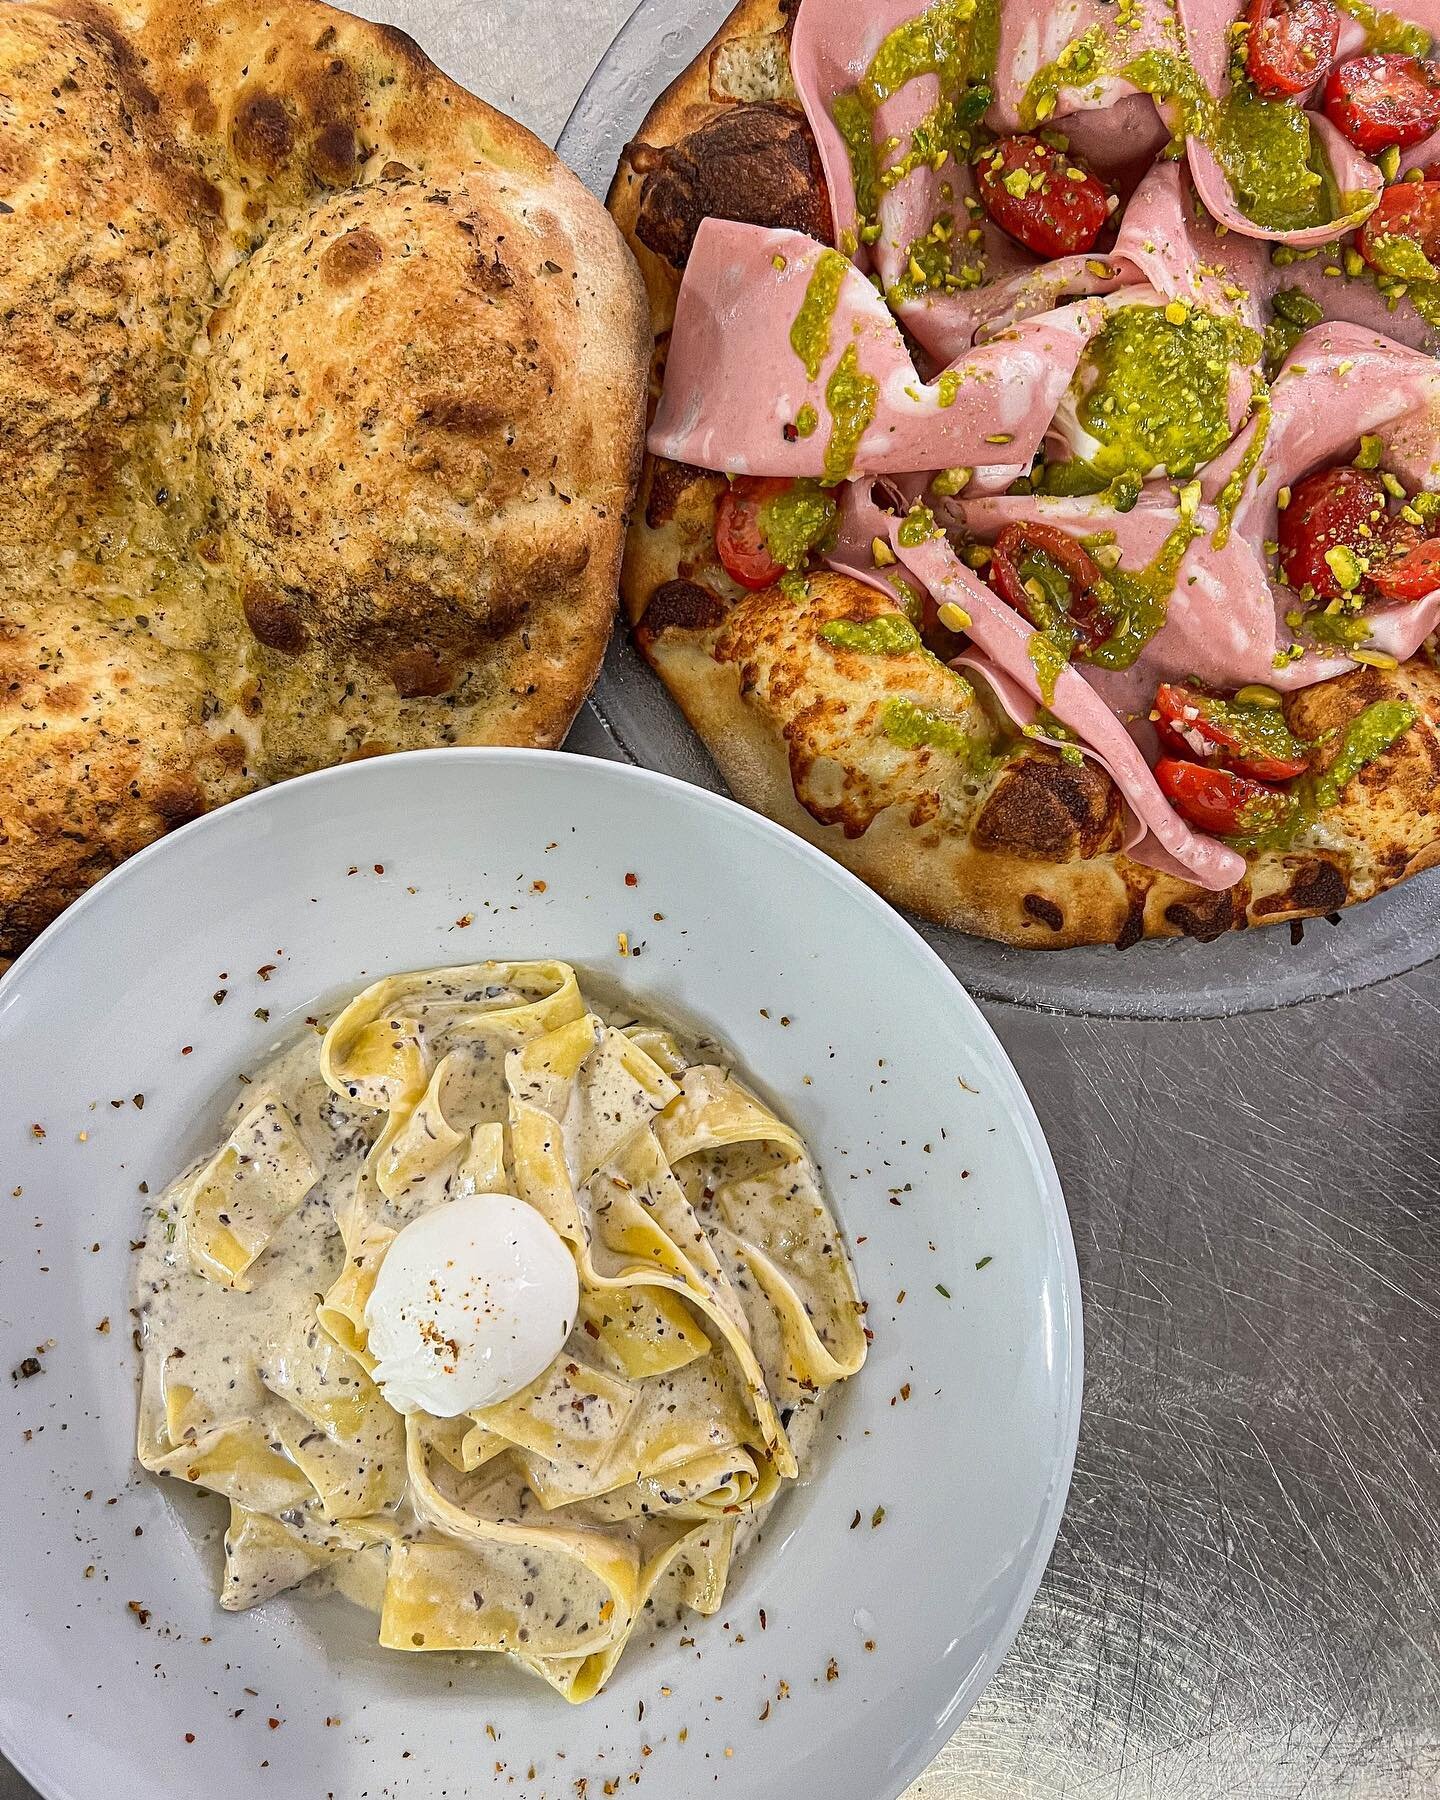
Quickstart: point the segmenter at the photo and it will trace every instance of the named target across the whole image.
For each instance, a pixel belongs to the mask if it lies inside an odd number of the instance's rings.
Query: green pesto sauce
[[[976,0],[936,0],[922,14],[894,28],[880,44],[858,87],[859,98],[872,112],[909,82],[925,75],[939,75],[943,86],[960,84],[966,79],[970,28],[976,13]]]
[[[1370,763],[1384,753],[1417,722],[1418,712],[1407,701],[1385,700],[1368,705],[1346,728],[1336,755],[1328,768],[1313,780],[1315,805],[1324,808],[1336,804],[1351,779]]]
[[[1252,438],[1236,467],[1224,484],[1216,500],[1218,523],[1211,543],[1216,550],[1223,549],[1228,541],[1235,512],[1244,494],[1246,487],[1264,452],[1272,417],[1272,409],[1268,394],[1262,387],[1256,394],[1253,412],[1255,424]]]
[[[1042,701],[1047,708],[1053,705],[1057,683],[1060,675],[1069,664],[1074,638],[1067,632],[1063,640],[1059,634],[1061,627],[1033,631],[1027,642],[1027,653],[1036,671]]]
[[[875,655],[899,655],[923,648],[920,635],[915,626],[901,613],[888,613],[860,621],[839,618],[828,621],[817,633],[821,638],[839,648]]]
[[[1216,110],[1211,147],[1226,174],[1242,211],[1254,222],[1269,229],[1291,230],[1323,225],[1340,216],[1328,160],[1315,140],[1308,115],[1297,105],[1269,101],[1237,81]]]
[[[1429,55],[1432,45],[1431,35],[1421,27],[1408,22],[1391,12],[1377,9],[1363,0],[1336,0],[1340,10],[1363,26],[1367,35],[1366,49],[1382,52],[1394,52],[1424,57]]]
[[[1267,379],[1272,379],[1305,332],[1322,321],[1324,314],[1320,306],[1298,289],[1281,289],[1272,298],[1272,316],[1264,331],[1263,367]]]
[[[1370,635],[1370,625],[1362,614],[1340,610],[1332,614],[1321,607],[1307,613],[1287,613],[1285,621],[1295,629],[1301,629],[1314,642],[1341,649],[1352,649],[1365,644]]]
[[[1174,323],[1160,306],[1129,306],[1116,311],[1087,349],[1075,379],[1078,422],[1099,443],[1089,462],[1103,485],[1124,472],[1143,477],[1158,466],[1173,478],[1186,479],[1230,442],[1229,386],[1232,361],[1255,362],[1261,351],[1258,335],[1199,308],[1187,308],[1183,322]]]
[[[855,193],[857,213],[862,221],[873,219],[878,209],[878,163],[873,131],[873,115],[855,90],[848,90],[837,95],[831,106],[832,119],[847,149]]]
[[[1032,129],[1053,113],[1060,93],[1067,89],[1082,88],[1092,81],[1102,78],[1107,73],[1106,36],[1098,25],[1093,25],[1066,46],[1055,60],[1036,71],[1027,86],[1019,104],[1019,114],[1023,128]]]
[[[798,411],[794,422],[797,436],[803,439],[813,435],[818,425],[818,414],[814,406],[807,402]]]
[[[823,460],[823,480],[828,485],[836,485],[850,475],[860,441],[875,415],[879,391],[878,381],[860,371],[856,345],[848,345],[827,382],[825,397],[831,420],[831,429]]]
[[[1367,260],[1380,275],[1394,281],[1418,284],[1434,284],[1440,277],[1440,273],[1431,262],[1416,239],[1404,233],[1376,232],[1367,239]]]
[[[789,332],[791,347],[804,366],[809,381],[817,381],[830,350],[831,324],[845,277],[851,266],[847,259],[834,249],[825,249],[817,261],[809,279],[803,301]]]
[[[903,548],[916,548],[940,534],[933,512],[921,503],[916,502],[910,509],[897,531],[897,541]]]
[[[1181,565],[1193,539],[1203,530],[1192,518],[1181,518],[1165,539],[1152,562],[1140,571],[1128,571],[1119,567],[1102,577],[1095,590],[1100,608],[1117,622],[1111,636],[1088,654],[1087,661],[1116,671],[1129,668],[1167,620],[1169,598]]]
[[[922,598],[912,585],[901,576],[892,573],[887,579],[907,619],[918,629],[923,621],[924,611]]]
[[[906,749],[934,748],[962,757],[975,768],[989,760],[988,747],[952,719],[927,709],[906,698],[897,696],[887,701],[880,718],[880,729],[892,741]]]
[[[837,501],[813,480],[799,479],[789,490],[763,502],[759,510],[758,521],[763,540],[772,557],[791,571],[802,569],[811,552],[823,544],[832,531],[837,512]]]

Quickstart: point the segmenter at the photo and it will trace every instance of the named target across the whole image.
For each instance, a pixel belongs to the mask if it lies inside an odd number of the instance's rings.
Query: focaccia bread
[[[1058,123],[1104,168],[1104,135],[1138,140],[1137,167],[1112,172],[1122,195],[1152,197],[1142,242],[1109,228],[1104,259],[1081,270],[987,240],[974,279],[946,249],[947,283],[890,293],[923,394],[933,416],[938,370],[963,370],[949,419],[905,417],[903,385],[881,362],[879,413],[837,485],[840,531],[788,581],[748,593],[716,555],[716,510],[733,476],[821,476],[825,385],[776,377],[762,338],[778,305],[780,338],[810,289],[785,263],[823,282],[822,243],[881,278],[885,237],[869,259],[853,228],[856,206],[812,126],[816,80],[854,81],[888,30],[966,8],[809,0],[743,0],[694,64],[658,99],[623,156],[608,200],[645,276],[654,334],[650,438],[621,586],[637,644],[703,739],[737,797],[817,843],[894,901],[938,922],[1031,948],[1196,935],[1335,912],[1440,861],[1440,681],[1429,650],[1434,597],[1383,624],[1372,651],[1308,655],[1288,672],[1274,642],[1245,644],[1245,673],[1226,679],[1225,658],[1241,627],[1185,598],[1229,593],[1253,638],[1258,607],[1271,630],[1275,491],[1323,459],[1308,435],[1318,414],[1341,433],[1389,432],[1394,414],[1426,487],[1440,486],[1440,371],[1423,358],[1436,333],[1417,310],[1277,231],[1214,233],[1183,172],[1155,156],[1166,136],[1145,96],[1061,92]],[[1298,397],[1234,415],[1229,446],[1198,471],[1199,521],[1164,631],[1137,665],[1151,686],[1132,700],[1119,677],[1080,704],[1096,740],[1066,722],[1084,667],[1006,666],[983,627],[946,629],[915,568],[936,546],[895,554],[893,535],[910,501],[926,501],[957,544],[988,543],[1007,518],[1052,519],[1076,533],[1117,523],[1096,501],[1009,498],[1005,483],[1029,465],[990,471],[942,505],[925,472],[996,457],[888,458],[879,434],[961,433],[969,379],[1014,394],[1015,436],[1044,440],[1080,350],[1142,278],[1155,304],[1230,305],[1258,346],[1283,281],[1302,285],[1318,322],[1283,370]],[[1305,827],[1219,843],[1181,825],[1162,843],[1154,836],[1159,791],[1113,736],[1129,723],[1143,746],[1155,683],[1195,679],[1208,690],[1274,683],[1276,716],[1309,749]],[[1062,16],[1024,0],[999,0],[999,64],[987,126],[1002,141],[1024,107],[1005,79],[1108,27],[1113,8],[1088,3]],[[848,287],[832,317],[831,355],[851,340],[864,363],[881,329]],[[1179,525],[1179,497],[1158,479],[1119,520],[1121,537],[1160,515]],[[808,8],[819,47],[797,84],[791,41]],[[752,253],[783,294],[777,303],[737,273]],[[906,616],[917,631],[846,634],[845,625]],[[911,148],[902,122],[879,155],[900,164]],[[685,366],[666,403],[667,361],[679,341]],[[1023,51],[1030,16],[1042,14],[1040,50]],[[677,332],[677,304],[688,269],[693,298]],[[790,402],[814,395],[821,429]],[[925,341],[929,304],[946,354]],[[871,476],[897,482],[872,504]],[[1380,725],[1406,722],[1387,743]]]
[[[638,466],[648,334],[641,286],[613,223],[538,139],[443,76],[405,34],[302,0],[268,13],[237,0],[21,3],[0,12],[0,666],[0,957],[12,955],[88,883],[167,828],[261,784],[358,756],[443,744],[557,745],[590,687],[610,629],[626,514]]]

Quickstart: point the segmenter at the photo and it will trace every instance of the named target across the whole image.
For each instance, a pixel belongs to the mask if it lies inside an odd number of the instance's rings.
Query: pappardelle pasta
[[[173,1183],[151,1215],[138,1278],[143,1368],[138,1439],[142,1465],[229,1498],[221,1606],[241,1610],[314,1577],[378,1612],[380,1644],[398,1650],[506,1653],[578,1703],[601,1689],[641,1618],[718,1609],[737,1542],[801,1468],[830,1388],[862,1367],[867,1339],[847,1254],[804,1142],[708,1051],[612,1007],[590,1006],[566,963],[482,963],[387,978],[363,990],[325,1030],[283,1050],[243,1090],[222,1145]]]

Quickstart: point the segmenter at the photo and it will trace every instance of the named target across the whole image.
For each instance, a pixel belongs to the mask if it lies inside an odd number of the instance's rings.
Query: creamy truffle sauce
[[[581,1317],[555,1364],[523,1395],[525,1451],[482,1433],[489,1455],[467,1473],[442,1446],[471,1421],[421,1421],[429,1496],[406,1473],[404,1429],[355,1359],[327,1337],[316,1308],[344,1277],[362,1203],[385,1232],[468,1190],[462,1155],[452,1155],[387,1199],[364,1172],[385,1124],[383,1084],[361,1075],[337,1093],[321,1073],[321,1036],[310,1030],[255,1071],[225,1118],[227,1135],[272,1100],[294,1124],[288,1151],[272,1151],[268,1127],[241,1138],[245,1178],[262,1193],[286,1181],[283,1157],[308,1154],[316,1179],[245,1272],[246,1292],[196,1272],[187,1233],[197,1179],[215,1167],[213,1150],[188,1168],[153,1206],[138,1262],[137,1301],[144,1366],[140,1453],[146,1465],[231,1495],[224,1605],[242,1608],[303,1580],[332,1585],[384,1613],[381,1637],[398,1648],[495,1648],[516,1653],[561,1688],[586,1649],[584,1614],[606,1622],[615,1599],[581,1558],[549,1552],[552,1527],[614,1533],[647,1568],[691,1525],[677,1523],[674,1502],[707,1498],[704,1474],[687,1487],[687,1468],[564,1499],[594,1481],[596,1456],[611,1444],[637,1381],[604,1383],[582,1269]],[[715,1277],[752,1351],[800,1473],[808,1471],[824,1410],[825,1387],[796,1376],[775,1305],[758,1283],[743,1245],[766,1233],[765,1253],[843,1287],[841,1336],[863,1347],[847,1259],[808,1157],[759,1139],[705,1147],[681,1158],[673,1172],[723,1273]],[[492,984],[440,988],[396,1001],[390,1011],[417,1027],[428,1070],[449,1053],[441,1129],[508,1123],[512,1095],[543,1091],[550,1076],[507,1085],[505,1040],[465,1033],[462,1023],[481,1013],[534,1003],[534,989]],[[744,1376],[711,1317],[687,1302],[680,1330],[710,1339],[710,1351],[641,1382],[654,1439],[670,1416],[694,1423],[685,1443],[734,1447],[737,1410],[748,1420],[750,1456],[761,1462]],[[725,1094],[729,1067],[713,1042],[690,1040],[588,997],[583,1010],[610,1030],[604,1042],[646,1048],[682,1084],[696,1067]],[[437,1507],[492,1523],[535,1527],[536,1548],[485,1550],[457,1574],[467,1610],[456,1635],[442,1558],[474,1551],[451,1541]],[[611,1273],[634,1258],[606,1247],[610,1204],[633,1187],[601,1170],[588,1185],[571,1169],[592,1210],[587,1226],[597,1270]],[[689,1539],[672,1567],[635,1599],[639,1626],[696,1604]],[[614,1132],[634,1085],[597,1062],[585,1095],[593,1130]],[[725,1508],[737,1549],[752,1537],[772,1498]],[[592,1320],[653,1294],[649,1286],[593,1293]],[[419,1599],[394,1574],[410,1545],[427,1558]],[[321,1428],[312,1409],[360,1415],[368,1422],[355,1436]],[[237,1477],[227,1423],[238,1421],[254,1454]],[[504,1173],[493,1191],[524,1192],[507,1128]],[[308,1487],[295,1456],[325,1458],[321,1493]],[[398,1643],[388,1622],[418,1604],[421,1623]],[[721,1192],[758,1195],[741,1217]],[[568,1123],[567,1161],[585,1153]],[[421,1105],[418,1130],[435,1136]]]

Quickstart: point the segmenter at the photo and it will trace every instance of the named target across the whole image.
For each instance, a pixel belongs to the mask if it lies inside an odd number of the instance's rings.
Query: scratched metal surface
[[[1066,1188],[1085,1286],[1087,1405],[1069,1510],[1034,1609],[990,1690],[906,1800],[1426,1800],[1440,1794],[1440,1185],[1440,964],[1354,996],[1228,1020],[1170,1024],[1060,1017],[998,1005],[986,1009],[1035,1099]],[[593,63],[624,18],[627,0],[571,0],[562,33],[544,0],[373,0],[356,8],[403,23],[455,74],[554,138]],[[0,1800],[33,1800],[29,1786],[0,1764]],[[584,719],[573,747],[607,753],[598,724]]]

